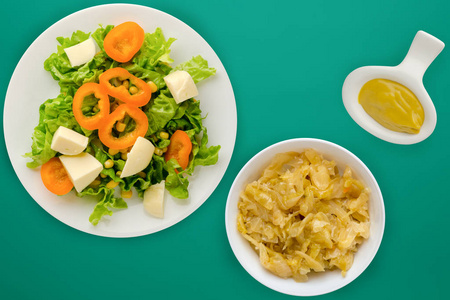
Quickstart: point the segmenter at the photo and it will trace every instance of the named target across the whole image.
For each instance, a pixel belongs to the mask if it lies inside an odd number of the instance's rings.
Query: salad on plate
[[[215,164],[218,160],[220,145],[209,146],[207,131],[202,122],[204,118],[200,106],[196,84],[215,74],[215,69],[208,66],[208,62],[199,55],[176,66],[171,66],[170,47],[175,38],[165,39],[161,27],[151,33],[146,32],[135,22],[126,22],[115,26],[100,26],[92,34],[79,31],[74,32],[71,37],[59,37],[57,51],[45,60],[44,67],[59,84],[60,92],[56,98],[48,99],[39,107],[39,123],[34,130],[30,152],[24,155],[31,160],[26,164],[30,168],[40,168],[42,181],[49,191],[60,196],[74,191],[78,197],[91,196],[98,200],[88,220],[96,226],[104,215],[113,215],[113,210],[128,208],[125,199],[136,196],[143,199],[145,209],[154,216],[160,218],[164,217],[164,188],[174,197],[182,199],[188,198],[189,176],[193,174],[195,167],[201,165],[206,166]]]

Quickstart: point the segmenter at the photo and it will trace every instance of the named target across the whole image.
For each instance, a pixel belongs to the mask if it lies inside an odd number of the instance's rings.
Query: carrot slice
[[[47,189],[51,192],[57,195],[64,195],[70,192],[74,186],[68,175],[68,174],[63,165],[58,157],[53,157],[46,163],[42,165],[41,170],[41,177],[44,184]]]
[[[176,130],[170,139],[170,143],[167,150],[165,154],[165,160],[166,162],[173,158],[175,158],[183,170],[188,166],[189,162],[189,157],[192,150],[192,143],[187,133],[181,130]]]
[[[105,37],[103,46],[105,51],[108,56],[115,60],[119,62],[128,62],[139,50],[143,43],[145,35],[144,31],[137,23],[133,22],[125,22],[113,28]]]

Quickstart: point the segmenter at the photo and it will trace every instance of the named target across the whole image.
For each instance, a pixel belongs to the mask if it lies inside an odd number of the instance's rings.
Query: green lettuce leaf
[[[88,39],[90,35],[90,33],[86,33],[78,30],[79,31],[74,32],[70,38],[58,37],[55,39],[61,44],[57,46],[57,54],[60,55],[65,55],[64,48],[67,48],[73,46],[82,42]]]
[[[113,25],[107,25],[104,29],[100,24],[100,28],[99,28],[92,34],[92,38],[96,41],[99,47],[103,52],[104,50],[103,43],[106,36],[114,27]]]
[[[132,63],[138,65],[139,67],[151,70],[155,70],[157,65],[161,63],[168,64],[172,63],[173,61],[170,57],[170,46],[175,40],[174,38],[170,38],[166,40],[161,29],[162,28],[157,28],[154,33],[146,33],[143,44],[140,49],[136,56],[132,59]]]
[[[150,102],[150,103],[144,110],[148,118],[149,125],[147,133],[147,136],[155,133],[160,130],[164,128],[169,121],[174,117],[178,108],[178,105],[173,98],[167,96],[163,93],[160,93],[157,98]]]
[[[199,143],[192,137],[190,138],[193,143],[193,147],[192,154],[193,158],[186,169],[178,173],[174,171],[180,167],[174,158],[167,162],[166,167],[168,174],[166,178],[165,188],[169,191],[172,196],[181,199],[186,199],[189,195],[188,188],[189,184],[188,177],[184,174],[192,175],[196,166],[202,165],[203,166],[213,165],[217,163],[219,155],[220,146],[208,146],[208,137],[206,129],[203,126],[203,135]]]
[[[206,166],[217,164],[219,151],[221,147],[220,145],[212,146],[208,146],[208,138],[207,131],[206,127],[203,127],[203,133],[202,138],[198,146],[193,149],[193,154],[192,167],[192,172],[195,167],[199,165]]]
[[[32,140],[31,152],[25,154],[25,157],[33,159],[26,165],[31,168],[35,168],[43,164],[55,156],[56,152],[50,148],[53,136],[56,130],[61,126],[71,129],[86,136],[90,136],[93,132],[84,129],[76,122],[72,110],[72,96],[65,96],[61,94],[56,98],[45,101],[39,108],[39,124],[35,127]]]
[[[170,159],[166,164],[165,168],[168,173],[165,183],[165,187],[170,193],[174,197],[181,199],[185,199],[189,197],[188,188],[189,183],[188,178],[183,176],[183,172],[178,173],[174,170],[180,167],[175,159]]]
[[[127,204],[122,198],[114,197],[114,189],[110,189],[106,187],[102,186],[102,187],[95,189],[89,187],[85,189],[77,195],[81,197],[88,195],[93,196],[97,196],[97,198],[100,198],[93,211],[89,218],[89,220],[93,225],[97,225],[103,216],[107,215],[112,216],[113,212],[108,208],[119,209],[123,209],[127,208]]]
[[[71,38],[58,37],[57,39],[60,44],[56,53],[51,54],[49,58],[44,61],[44,69],[50,72],[53,78],[58,81],[63,93],[67,91],[70,87],[77,89],[83,84],[89,82],[98,82],[99,75],[104,72],[104,70],[116,65],[106,54],[103,50],[103,40],[106,35],[113,27],[108,25],[106,28],[101,27],[94,32],[92,36],[99,46],[102,51],[95,55],[93,59],[87,63],[81,66],[72,67],[68,58],[64,51],[64,49],[77,44],[89,38],[90,33],[85,33],[80,31],[74,32]]]
[[[134,187],[138,193],[138,197],[143,198],[144,191],[152,185],[160,182],[165,179],[167,175],[167,171],[165,169],[165,162],[163,157],[154,155],[148,167],[142,171],[146,174],[146,178],[142,178],[137,175],[132,176],[125,178],[126,185],[122,189],[128,190]]]
[[[108,188],[107,184],[112,180],[124,185],[124,181],[116,173],[115,168],[104,168],[100,173],[106,175],[105,178],[100,177],[102,182],[96,188],[89,186],[80,193],[76,194],[80,197],[87,196],[93,196],[97,198],[98,202],[88,220],[94,225],[97,225],[103,216],[107,215],[112,216],[113,212],[110,208],[115,209],[123,209],[127,208],[127,203],[122,198],[114,196],[115,192],[115,189]],[[94,138],[88,146],[87,151],[93,154],[98,161],[103,164],[109,159],[113,159],[115,164],[122,170],[123,169],[124,161],[120,159],[116,159],[105,150],[100,142]]]
[[[134,64],[126,64],[121,66],[124,68],[135,76],[147,82],[149,81],[153,81],[155,83],[159,90],[163,89],[166,85],[164,79],[166,75],[166,74],[159,72],[155,70],[149,70],[139,66],[140,65]]]
[[[199,55],[195,57],[194,57],[190,60],[184,63],[180,64],[173,69],[174,71],[179,70],[183,70],[188,72],[192,77],[195,83],[197,83],[211,76],[215,75],[216,71],[216,69],[215,68],[211,68],[208,66],[208,62]]]

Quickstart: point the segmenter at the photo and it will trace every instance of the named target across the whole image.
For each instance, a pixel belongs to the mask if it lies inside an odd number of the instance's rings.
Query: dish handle
[[[429,66],[439,54],[443,49],[445,45],[442,41],[431,35],[423,31],[418,31],[414,38],[414,39],[406,56],[402,62],[397,66],[400,68],[411,74],[413,74],[421,79]]]

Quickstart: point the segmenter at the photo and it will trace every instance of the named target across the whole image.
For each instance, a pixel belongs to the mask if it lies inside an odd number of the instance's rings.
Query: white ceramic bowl
[[[373,175],[360,159],[344,148],[328,141],[308,138],[301,138],[283,141],[266,148],[254,156],[240,171],[232,186],[227,199],[225,218],[227,235],[232,249],[237,259],[247,272],[262,284],[278,292],[298,296],[310,296],[328,293],[343,287],[358,277],[369,265],[377,252],[382,239],[385,223],[385,215],[383,199],[380,189]],[[291,151],[301,152],[308,148],[312,148],[321,153],[326,159],[334,160],[341,171],[348,165],[352,168],[355,177],[363,182],[371,191],[369,210],[371,221],[371,230],[369,239],[362,244],[355,255],[353,265],[344,278],[338,270],[316,273],[312,272],[308,274],[309,281],[301,283],[296,282],[292,279],[282,279],[266,270],[260,263],[258,254],[253,250],[248,241],[243,238],[237,229],[236,222],[238,211],[237,205],[239,200],[239,195],[247,183],[258,179],[263,169],[268,166],[275,154]]]

